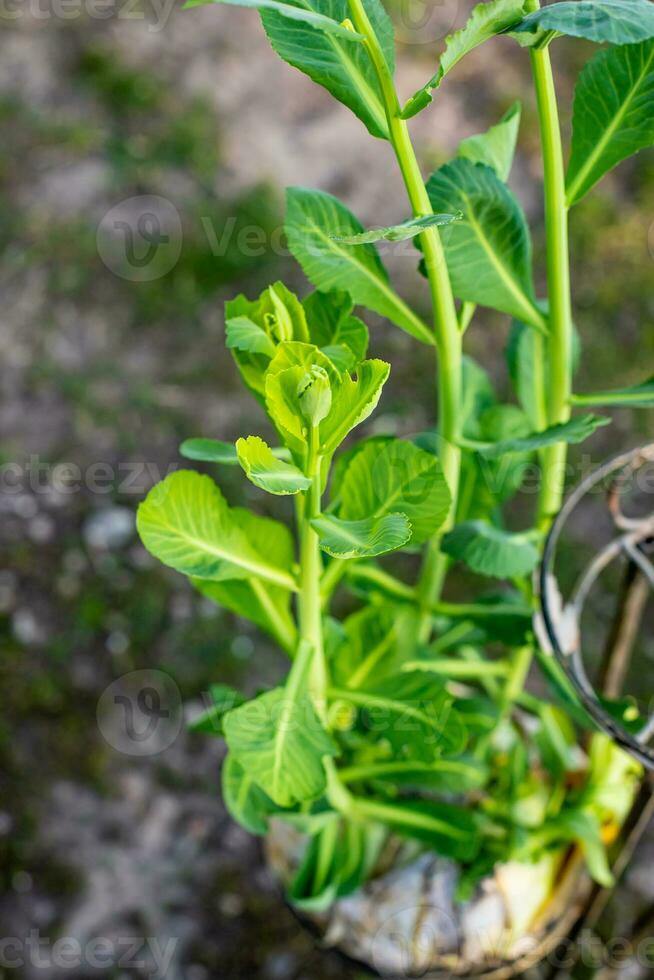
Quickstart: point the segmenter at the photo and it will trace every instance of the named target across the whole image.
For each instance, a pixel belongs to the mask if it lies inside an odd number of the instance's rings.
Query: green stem
[[[346,572],[349,578],[365,582],[377,587],[383,594],[412,603],[418,602],[418,591],[376,566],[351,563],[353,567]],[[525,610],[512,604],[455,603],[436,600],[429,607],[431,613],[453,618],[462,618],[479,616],[490,617],[514,617],[522,614]]]
[[[313,518],[319,516],[321,503],[321,458],[317,452],[318,438],[317,427],[311,427],[309,431],[309,447],[306,470],[307,474],[312,480],[312,486],[304,493],[303,503],[298,512],[300,537],[300,588],[298,600],[299,625],[300,639],[309,643],[313,650],[309,684],[311,695],[318,712],[324,720],[326,710],[327,690],[327,673],[323,645],[321,588],[322,564],[318,535],[310,523]]]
[[[430,228],[421,234],[420,238],[429,284],[433,310],[435,336],[438,355],[438,422],[441,441],[440,460],[452,497],[452,504],[448,518],[439,532],[428,544],[418,586],[421,600],[419,637],[422,642],[428,640],[431,633],[431,604],[439,597],[449,559],[440,552],[440,541],[443,533],[454,525],[460,473],[461,454],[458,443],[460,421],[462,344],[455,304],[441,240],[437,228]],[[400,168],[414,216],[420,217],[434,213],[411,140],[406,122],[400,118],[401,109],[391,72],[361,0],[349,0],[354,26],[366,39],[367,48],[378,78],[386,112],[390,140]]]
[[[568,217],[565,187],[565,169],[556,95],[549,51],[545,48],[531,48],[530,53],[540,127],[544,173],[544,187],[550,332],[549,341],[549,365],[547,413],[549,425],[567,421],[570,416],[572,346],[572,321],[568,234]],[[546,528],[560,508],[564,490],[567,447],[564,442],[544,450],[542,457],[542,479],[539,503],[538,520],[540,528]],[[530,0],[529,9],[538,9],[538,0]]]
[[[517,698],[521,696],[533,658],[533,649],[530,645],[515,649],[509,673],[500,701],[500,718],[506,718],[510,712]]]

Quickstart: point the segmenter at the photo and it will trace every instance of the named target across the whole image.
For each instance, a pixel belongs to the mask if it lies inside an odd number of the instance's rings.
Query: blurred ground
[[[285,184],[317,185],[342,197],[365,223],[385,223],[408,215],[387,148],[369,137],[354,117],[271,53],[254,13],[232,9],[180,10],[121,6],[100,19],[71,4],[3,10],[0,43],[0,282],[3,300],[0,316],[0,621],[2,713],[0,717],[2,936],[22,937],[34,929],[48,943],[20,969],[5,961],[6,976],[151,977],[162,950],[170,980],[354,977],[357,971],[319,950],[286,910],[261,866],[258,843],[227,819],[218,796],[220,745],[183,732],[159,754],[138,758],[120,752],[110,729],[96,723],[97,698],[117,677],[146,667],[170,674],[190,712],[212,680],[223,680],[254,691],[283,671],[282,658],[245,624],[208,604],[147,557],[133,534],[133,510],[151,483],[181,461],[176,448],[183,437],[202,435],[229,439],[262,429],[257,412],[242,391],[223,345],[221,302],[239,290],[254,294],[276,276],[304,289],[301,276],[278,246]],[[579,387],[616,386],[646,377],[654,359],[652,276],[654,167],[651,154],[628,163],[575,213],[572,227],[576,317],[586,353]],[[426,167],[446,159],[461,138],[494,122],[517,95],[525,95],[522,142],[512,182],[535,225],[536,258],[542,271],[542,233],[535,124],[525,56],[503,39],[460,68],[431,110],[416,119],[415,130]],[[148,282],[123,278],[95,241],[108,211],[141,194],[164,198],[181,221],[180,256],[170,271]],[[372,319],[372,350],[395,365],[376,427],[410,434],[429,425],[432,367],[408,338]],[[401,36],[399,80],[407,95],[433,71],[435,46],[472,4],[441,0],[418,30],[410,7],[395,8]],[[490,367],[502,391],[507,388],[502,359],[508,324],[484,313],[471,329],[469,351]],[[651,436],[651,413],[622,412],[591,444],[593,460]],[[634,917],[634,903],[653,896],[652,846],[648,844],[606,926],[618,935]],[[52,944],[59,937],[110,942],[102,965],[53,963]],[[573,76],[586,53],[562,41],[556,51],[567,118]],[[418,304],[426,301],[410,260],[387,257],[395,276]],[[230,470],[220,476],[230,498],[255,497]],[[127,937],[150,937],[130,958]]]

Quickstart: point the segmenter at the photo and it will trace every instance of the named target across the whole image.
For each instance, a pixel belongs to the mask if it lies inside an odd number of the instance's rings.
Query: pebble
[[[133,511],[124,507],[116,506],[99,510],[89,516],[83,525],[83,537],[88,547],[101,550],[117,550],[123,547],[132,537],[135,529],[135,520]]]

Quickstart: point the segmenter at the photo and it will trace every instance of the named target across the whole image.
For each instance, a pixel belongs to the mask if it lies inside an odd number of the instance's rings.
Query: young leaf
[[[448,225],[460,219],[462,215],[458,214],[434,214],[408,220],[400,224],[362,232],[357,234],[342,236],[330,236],[333,241],[345,244],[354,245],[366,244],[381,241],[399,242],[408,240],[420,234],[427,228]]]
[[[393,512],[400,512],[406,516],[412,527],[411,541],[418,544],[424,542],[442,525],[450,510],[451,498],[438,458],[411,443],[400,440],[391,440],[381,447],[375,443],[366,444],[354,457],[346,471],[340,489],[341,503],[338,516],[349,521],[372,517],[377,518]]]
[[[269,359],[273,358],[275,351],[275,345],[269,334],[252,320],[244,316],[237,316],[228,320],[226,326],[226,346],[230,349],[256,354],[263,354]]]
[[[279,810],[273,802],[255,783],[229,752],[223,763],[222,772],[222,787],[223,801],[227,810],[232,817],[247,830],[254,835],[264,835],[268,830],[268,818]]]
[[[297,646],[297,632],[291,609],[291,593],[288,588],[283,588],[258,578],[253,577],[215,581],[194,578],[193,584],[203,595],[239,616],[249,620],[273,637],[282,648],[293,657]],[[249,542],[259,554],[274,554],[277,565],[291,572],[294,561],[294,543],[292,535],[285,525],[270,518],[260,516],[239,508],[233,508],[232,513],[237,519]]]
[[[245,699],[238,691],[224,684],[215,684],[210,686],[210,692],[211,704],[196,719],[189,724],[189,728],[192,732],[223,736],[222,719],[226,713],[244,703]]]
[[[236,446],[239,462],[250,481],[256,486],[272,494],[281,495],[296,494],[311,487],[311,480],[305,476],[299,468],[291,464],[281,461],[274,456],[269,446],[260,438],[256,436],[238,439]]]
[[[586,65],[581,74],[575,90],[571,155],[566,179],[568,206],[575,204],[609,171],[621,161],[639,150],[654,145],[654,41],[650,40],[640,44],[630,44],[602,51]]]
[[[219,489],[210,478],[192,471],[175,471],[152,489],[139,507],[137,515],[137,529],[146,548],[163,563],[186,575],[215,580],[258,578],[288,590],[296,590],[295,580],[290,571],[278,564],[278,556],[259,552],[248,539],[241,512],[228,506]]]
[[[235,447],[232,443],[206,438],[192,438],[184,441],[180,446],[180,454],[186,458],[197,461],[212,462],[228,465],[238,465],[238,459]]]
[[[483,521],[469,521],[459,525],[443,539],[442,550],[453,558],[463,561],[477,574],[501,578],[511,578],[529,574],[539,562],[539,552],[534,543],[533,536],[527,533],[510,533]]]
[[[437,89],[445,76],[464,56],[487,40],[503,32],[520,22],[524,8],[524,0],[490,0],[490,2],[479,3],[473,10],[469,19],[464,27],[445,39],[446,47],[440,59],[438,70],[428,83],[408,101],[402,113],[402,118],[409,119],[428,105],[432,100],[431,90]]]
[[[347,291],[355,302],[385,317],[422,342],[431,345],[435,343],[432,331],[406,304],[396,293],[390,284],[388,275],[373,245],[356,246],[341,244],[332,237],[364,233],[363,227],[347,208],[330,194],[296,187],[287,190],[287,208],[285,228],[290,251],[302,267],[309,280],[320,290],[342,289]]]
[[[318,346],[340,372],[353,370],[365,358],[368,346],[368,330],[364,322],[352,314],[353,302],[348,292],[338,290],[327,292],[314,291],[302,301],[307,320],[311,342]]]
[[[533,35],[532,43],[538,43],[548,31],[578,37],[599,43],[609,43],[619,45],[636,43],[654,37],[654,5],[648,0],[564,0],[543,7],[526,16],[511,32],[517,35]]]
[[[491,167],[502,181],[506,182],[509,176],[515,153],[521,115],[521,102],[515,102],[502,117],[499,123],[491,127],[484,133],[465,138],[459,145],[457,155],[474,163],[480,163]]]
[[[274,50],[286,62],[308,75],[312,80],[326,88],[334,97],[353,111],[366,126],[373,137],[388,138],[387,121],[377,76],[367,50],[363,44],[351,43],[358,35],[338,36],[332,32],[321,32],[310,25],[290,21],[283,14],[265,10],[262,14],[263,26]],[[380,0],[363,0],[364,8],[382,48],[389,70],[394,71],[394,36],[392,24]],[[289,0],[292,6],[322,13],[338,24],[350,18],[351,14],[347,0]]]
[[[529,452],[562,442],[570,444],[576,444],[584,441],[594,433],[597,428],[610,424],[611,420],[605,417],[592,415],[586,415],[571,419],[567,422],[554,425],[541,432],[537,432],[515,438],[503,440],[486,445],[480,444],[477,450],[487,458],[497,458],[507,454]]]
[[[406,544],[411,536],[411,526],[405,515],[400,513],[390,513],[381,517],[352,521],[341,520],[330,515],[323,515],[310,521],[318,533],[322,550],[333,557],[342,559],[351,558],[372,557],[396,550]]]
[[[308,343],[310,339],[303,304],[282,282],[276,282],[263,291],[257,300],[249,300],[241,294],[225,304],[226,336],[227,347],[231,350],[235,361],[245,383],[259,400],[263,402],[265,387],[265,373],[280,343],[291,341]]]
[[[490,167],[463,159],[457,159],[438,170],[429,179],[427,189],[435,211],[462,211],[463,220],[452,225],[444,245],[454,292],[462,300],[491,307],[521,319],[541,330],[546,329],[544,318],[535,302],[531,262],[531,243],[524,213],[512,193]]]
[[[184,441],[180,446],[180,454],[186,458],[196,461],[211,462],[227,465],[239,465],[235,444],[207,438],[192,438]],[[276,447],[271,449],[273,455],[277,460],[290,461],[290,452],[285,447]]]
[[[626,406],[634,408],[654,408],[654,376],[638,385],[616,390],[572,396],[572,402],[576,405],[609,406]]]
[[[363,362],[358,366],[355,380],[346,372],[338,383],[332,386],[333,392],[332,408],[329,414],[320,425],[320,439],[322,452],[329,454],[338,448],[350,431],[367,419],[377,406],[384,385],[389,375],[390,365],[382,360],[371,359]]]
[[[346,40],[350,42],[363,40],[362,36],[346,27],[339,22],[313,8],[308,5],[299,6],[285,0],[186,0],[183,9],[190,9],[212,3],[223,3],[231,5],[254,8],[263,11],[272,11],[285,18],[299,22],[328,35],[334,35],[341,40]]]
[[[279,806],[287,807],[319,796],[325,788],[326,778],[323,762],[324,757],[336,755],[335,746],[323,728],[307,692],[306,680],[313,652],[311,647],[305,644],[299,652],[285,686],[270,691],[228,713],[223,722],[226,740],[230,751],[249,777]]]

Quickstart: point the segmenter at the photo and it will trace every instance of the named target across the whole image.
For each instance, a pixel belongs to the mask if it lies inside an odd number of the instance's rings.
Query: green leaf
[[[474,571],[479,574],[501,578],[509,578],[526,575],[532,571],[539,561],[539,552],[533,540],[533,536],[527,533],[510,533],[483,521],[470,521],[459,525],[443,539],[442,550],[453,558],[463,561]]]
[[[468,356],[464,355],[462,363],[461,431],[465,438],[475,438],[481,436],[481,427],[480,420],[487,411],[497,404],[497,397],[492,383],[486,371],[474,360]]]
[[[492,0],[486,3],[479,3],[473,10],[465,26],[445,39],[446,48],[441,56],[437,72],[422,89],[418,90],[407,103],[401,115],[405,119],[409,119],[428,105],[432,100],[431,90],[437,89],[445,76],[464,56],[486,41],[520,22],[524,9],[524,0]]]
[[[222,771],[222,789],[223,801],[227,810],[233,818],[253,835],[265,835],[268,830],[268,818],[279,810],[272,800],[262,791],[229,752],[224,761]]]
[[[453,699],[446,689],[444,680],[430,673],[418,670],[405,671],[379,679],[375,677],[360,690],[350,686],[346,689],[331,688],[330,697],[359,708],[359,724],[363,731],[391,748],[393,758],[415,759],[430,761],[444,754],[458,754],[466,747],[467,731],[460,716],[453,706]]]
[[[608,172],[621,161],[642,149],[654,145],[654,40],[639,44],[630,44],[602,51],[586,65],[580,76],[575,92],[571,154],[566,180],[568,206],[575,204]]]
[[[487,458],[498,458],[507,454],[529,452],[562,442],[570,444],[576,444],[582,442],[593,434],[597,428],[610,424],[611,420],[605,417],[592,415],[586,415],[571,419],[567,422],[554,425],[541,432],[535,432],[528,435],[487,444],[480,444],[477,448],[480,453]]]
[[[477,854],[481,841],[474,812],[467,808],[434,801],[405,800],[391,803],[375,799],[355,799],[355,808],[362,816],[385,823],[402,835],[417,839],[427,844],[438,853],[460,861],[470,862]]]
[[[372,675],[378,680],[391,673],[399,672],[404,655],[402,636],[406,626],[406,611],[387,603],[383,605],[368,605],[347,617],[342,624],[343,629],[338,643],[332,646],[330,661],[330,674],[335,685],[356,689],[362,687]]]
[[[244,703],[245,699],[238,691],[226,685],[220,684],[210,685],[209,691],[211,702],[210,706],[203,711],[201,715],[189,724],[189,729],[194,732],[222,736],[223,732],[222,720],[226,713]]]
[[[294,663],[285,686],[264,694],[228,713],[223,721],[226,740],[231,753],[247,774],[279,806],[288,807],[300,802],[317,798],[325,789],[326,777],[323,762],[324,757],[335,755],[336,749],[320,722],[307,692],[306,681],[313,654],[312,648],[303,644]]]
[[[308,343],[310,339],[303,304],[283,283],[278,281],[263,291],[257,300],[250,300],[241,294],[225,304],[226,336],[227,346],[231,351],[244,382],[260,402],[264,399],[265,373],[280,343],[287,341]]]
[[[654,37],[654,5],[648,0],[571,0],[551,4],[531,13],[511,29],[514,34],[534,35],[533,43],[538,43],[548,31],[578,37],[599,43],[606,42],[619,45],[636,43]]]
[[[368,878],[379,858],[387,833],[381,826],[357,824],[350,821],[344,821],[334,814],[329,822],[310,841],[300,866],[290,887],[288,897],[294,906],[303,910],[317,912],[327,910],[337,898],[351,893]]]
[[[479,479],[483,480],[488,491],[497,503],[502,504],[509,500],[521,487],[528,467],[531,461],[531,454],[528,449],[503,455],[477,456],[475,460],[479,474]],[[491,445],[517,443],[532,432],[528,416],[518,407],[511,404],[501,404],[490,407],[481,415],[479,422],[480,438]]]
[[[258,578],[285,589],[296,591],[296,582],[290,571],[279,564],[278,556],[259,552],[249,539],[241,511],[228,507],[220,491],[210,478],[192,471],[178,471],[171,474],[151,490],[139,507],[137,515],[137,529],[146,548],[163,563],[186,575],[215,580]]]
[[[521,105],[518,100],[510,107],[497,124],[491,127],[484,133],[465,138],[460,144],[457,153],[459,157],[467,159],[474,163],[480,163],[491,167],[495,172],[501,181],[506,182],[509,176],[513,161],[516,147],[521,115]]]
[[[411,443],[396,439],[385,443],[381,448],[375,443],[365,445],[354,457],[346,471],[340,489],[341,503],[338,516],[347,521],[360,520],[369,517],[378,518],[396,511],[404,514],[410,523],[412,530],[411,543],[422,543],[434,534],[447,518],[451,504],[451,496],[438,459]]]
[[[205,596],[239,616],[249,620],[271,635],[292,657],[295,653],[297,644],[297,632],[291,609],[291,591],[258,578],[253,577],[215,581],[193,578],[193,585]],[[294,541],[289,529],[283,524],[270,518],[260,516],[235,507],[232,512],[237,518],[250,544],[260,553],[274,555],[277,564],[291,572],[294,561]]]
[[[271,418],[283,436],[284,440],[297,458],[301,459],[306,450],[306,436],[307,424],[301,407],[299,393],[309,371],[316,365],[326,371],[329,376],[332,397],[330,410],[319,424],[320,451],[327,457],[334,452],[352,429],[367,419],[377,405],[390,370],[388,363],[373,359],[360,362],[355,379],[347,372],[339,375],[331,362],[318,348],[305,344],[287,343],[280,346],[266,374],[266,408]]]
[[[574,728],[567,714],[561,709],[550,704],[543,704],[539,712],[540,728],[535,734],[535,739],[545,768],[557,778],[562,778],[565,774],[578,768],[577,754],[575,753],[576,737]]]
[[[238,439],[236,446],[239,462],[250,481],[256,486],[272,494],[281,495],[296,494],[311,487],[311,479],[305,476],[298,467],[281,461],[274,456],[269,446],[260,438],[256,436]]]
[[[184,441],[180,446],[180,454],[186,458],[197,461],[214,462],[226,465],[238,465],[238,459],[235,447],[232,443],[206,438],[192,438]]]
[[[516,317],[541,330],[546,329],[544,318],[535,302],[532,276],[531,243],[524,213],[512,193],[490,167],[463,159],[457,159],[438,170],[428,179],[427,190],[435,211],[462,211],[463,220],[452,225],[444,243],[448,266],[455,294],[462,300],[491,307]]]
[[[331,412],[320,424],[320,440],[322,453],[329,454],[334,452],[353,429],[367,419],[377,406],[384,385],[389,375],[390,365],[382,360],[373,359],[362,362],[357,369],[356,380],[346,372],[338,384],[332,385],[333,397]]]
[[[340,41],[345,40],[350,42],[363,40],[363,36],[345,27],[340,23],[306,4],[298,5],[282,0],[187,0],[182,9],[190,9],[212,3],[223,3],[231,5],[253,8],[263,11],[272,11],[283,17],[298,22],[322,33],[336,36]]]
[[[351,245],[358,245],[371,243],[379,241],[402,242],[417,236],[430,227],[443,226],[448,225],[460,219],[460,214],[433,214],[422,217],[411,219],[397,225],[366,231],[356,234],[344,236],[330,236],[333,241]]]
[[[537,430],[542,423],[540,419],[546,418],[546,390],[549,367],[547,360],[547,346],[536,332],[523,323],[514,320],[506,350],[506,356],[510,377],[519,402],[528,417],[533,429]]]
[[[338,36],[331,32],[321,32],[310,25],[289,21],[287,16],[271,11],[261,13],[264,28],[273,48],[283,60],[308,75],[312,80],[326,88],[334,97],[353,111],[366,126],[373,136],[388,138],[387,122],[378,80],[367,50],[363,44],[351,43],[356,36]],[[363,5],[383,51],[389,70],[394,71],[394,36],[392,23],[379,0],[363,0]],[[339,24],[352,16],[347,0],[290,0],[290,5],[324,14]]]
[[[488,769],[486,765],[473,757],[436,758],[429,762],[394,760],[357,764],[348,767],[340,772],[341,778],[346,782],[364,781],[385,782],[417,792],[462,793],[481,788],[486,782],[488,777]]]
[[[339,371],[352,370],[365,358],[368,346],[368,329],[364,322],[352,314],[353,302],[349,294],[341,290],[334,290],[326,293],[318,291],[313,292],[303,300],[311,340],[334,364]]]
[[[302,267],[309,280],[320,290],[342,289],[347,291],[355,302],[389,319],[399,327],[426,344],[434,345],[435,341],[432,331],[407,305],[397,294],[389,283],[388,274],[373,245],[353,246],[335,242],[332,236],[347,236],[364,232],[364,228],[346,207],[330,194],[296,187],[287,190],[287,210],[285,227],[290,251]]]
[[[321,549],[334,558],[350,558],[373,557],[396,550],[406,544],[411,536],[411,526],[405,515],[400,513],[391,513],[379,518],[374,518],[352,521],[346,521],[326,514],[312,520],[311,524],[319,535]]]
[[[614,878],[609,867],[605,845],[602,840],[601,825],[597,816],[589,809],[575,809],[563,812],[551,826],[547,828],[548,834],[551,838],[575,841],[582,849],[590,874],[597,883],[606,888],[611,887],[614,883]]]
[[[610,391],[571,396],[574,405],[613,406],[625,406],[635,408],[654,408],[654,376],[638,385]]]
[[[229,349],[264,355],[268,358],[273,358],[275,351],[275,345],[271,337],[252,320],[244,316],[238,316],[230,319],[226,325],[226,344]]]

